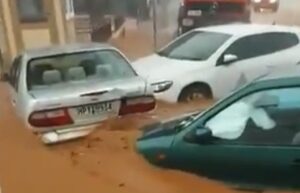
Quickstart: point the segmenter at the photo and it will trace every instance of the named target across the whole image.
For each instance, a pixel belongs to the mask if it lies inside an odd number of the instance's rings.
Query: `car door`
[[[172,163],[174,167],[194,172],[225,181],[252,184],[259,184],[271,187],[290,187],[299,185],[300,169],[300,122],[298,118],[300,115],[300,87],[294,87],[292,88],[281,88],[264,91],[260,91],[241,98],[219,111],[214,115],[200,124],[202,126],[196,126],[190,131],[197,130],[201,132],[204,128],[208,128],[212,131],[214,139],[211,143],[191,142],[179,137],[176,139],[172,148],[173,156]],[[245,119],[247,109],[243,102],[257,101],[257,93],[261,94],[259,98],[263,98],[265,103],[260,103],[259,108],[256,115],[252,114],[250,118]],[[270,105],[271,97],[275,95],[278,99],[276,105]],[[242,130],[236,129],[242,125]]]
[[[274,32],[270,33],[266,33],[262,35],[262,42],[265,47],[266,52],[268,56],[272,59],[272,63],[268,65],[274,65],[271,67],[276,68],[286,68],[291,66],[295,66],[296,63],[300,61],[299,51],[300,51],[299,39],[297,35],[295,33],[291,32]]]
[[[225,50],[220,56],[217,61],[217,66],[218,72],[223,75],[215,77],[217,79],[216,83],[223,86],[218,88],[217,92],[220,93],[220,97],[224,97],[222,93],[227,93],[237,89],[259,77],[263,76],[269,73],[271,69],[272,65],[271,58],[265,54],[264,44],[262,40],[261,34],[255,34],[257,35],[252,35],[241,37],[236,40],[231,44]],[[230,62],[225,61],[226,56],[232,56],[236,58],[236,59]],[[227,79],[226,85],[225,87],[224,83]]]
[[[23,57],[19,56],[14,59],[14,60],[11,67],[9,77],[9,82],[10,88],[9,86],[10,98],[11,102],[13,106],[13,107],[17,108],[19,89],[19,79],[21,71],[21,62],[22,58]]]
[[[241,38],[230,46],[225,52],[225,54],[230,54],[238,56],[238,61],[232,64],[239,68],[243,75],[247,81],[251,81],[255,79],[279,68],[285,68],[294,66],[299,60],[297,49],[299,49],[299,40],[296,34],[288,32],[268,32],[249,36]]]
[[[233,55],[237,56],[237,60],[228,65],[233,66],[241,71],[241,75],[245,79],[245,83],[251,82],[258,77],[262,76],[270,72],[273,64],[273,59],[267,54],[271,54],[270,53],[265,44],[265,38],[264,34],[257,34],[248,36],[240,38],[236,41],[224,52],[223,56],[228,55]]]

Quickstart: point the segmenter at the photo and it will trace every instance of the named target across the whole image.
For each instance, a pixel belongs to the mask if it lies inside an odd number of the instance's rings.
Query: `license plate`
[[[202,15],[202,11],[200,10],[189,10],[187,14],[189,16],[201,16]]]
[[[77,113],[79,116],[88,115],[96,115],[100,114],[104,112],[108,112],[112,110],[112,103],[97,103],[99,104],[94,104],[81,106],[76,108],[77,112]]]

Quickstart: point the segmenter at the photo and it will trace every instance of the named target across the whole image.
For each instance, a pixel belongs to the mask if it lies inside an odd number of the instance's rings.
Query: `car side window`
[[[19,80],[21,69],[21,64],[22,58],[23,57],[19,56],[17,57],[16,57],[12,64],[12,66],[10,70],[10,74],[9,76],[10,78],[9,82],[13,88],[17,91],[18,91]]]
[[[273,32],[271,33],[266,33],[244,37],[238,40],[231,45],[225,52],[225,54],[232,54],[237,56],[239,60],[242,60],[261,56],[275,52],[290,48],[299,44],[299,40],[296,34],[292,33],[284,32]]]
[[[240,61],[241,60],[242,60],[254,57],[256,57],[262,54],[258,47],[260,39],[261,39],[259,35],[252,35],[250,36],[244,37],[234,42],[225,52],[225,54],[229,54],[236,55]]]
[[[205,126],[211,130],[213,134],[213,136],[219,139],[216,143],[226,144],[249,145],[282,145],[287,146],[291,145],[298,146],[300,145],[300,87],[295,87],[291,88],[284,88],[261,91],[251,94],[240,99],[230,105],[218,113],[206,122]]]
[[[296,34],[288,32],[274,32],[272,33],[267,33],[262,35],[262,40],[265,46],[265,50],[270,53],[279,51],[293,47],[299,44],[299,40]]]

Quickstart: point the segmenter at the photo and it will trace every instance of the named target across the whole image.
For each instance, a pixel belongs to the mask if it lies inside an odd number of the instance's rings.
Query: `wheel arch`
[[[193,82],[189,84],[188,84],[181,89],[177,98],[177,100],[178,102],[180,98],[186,89],[187,90],[188,88],[195,87],[204,87],[209,93],[211,98],[213,98],[214,94],[213,96],[213,92],[211,86],[206,82],[200,81],[196,81],[198,82]]]

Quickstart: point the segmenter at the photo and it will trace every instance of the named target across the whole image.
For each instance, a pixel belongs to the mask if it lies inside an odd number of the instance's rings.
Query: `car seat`
[[[31,80],[32,85],[43,85],[44,83],[43,79],[44,73],[45,71],[54,70],[53,66],[49,63],[43,63],[45,64],[40,64],[36,65],[33,67],[29,77]]]
[[[45,85],[49,85],[59,83],[62,81],[62,76],[60,72],[61,71],[55,70],[47,70],[49,71],[45,71],[43,74],[43,82]]]
[[[111,78],[113,74],[113,70],[110,64],[101,64],[97,66],[96,69],[96,73],[98,77],[103,79],[107,79]]]
[[[86,78],[86,75],[83,67],[76,66],[78,67],[73,67],[69,69],[68,70],[66,76],[66,80],[69,81],[77,81],[82,80]]]

